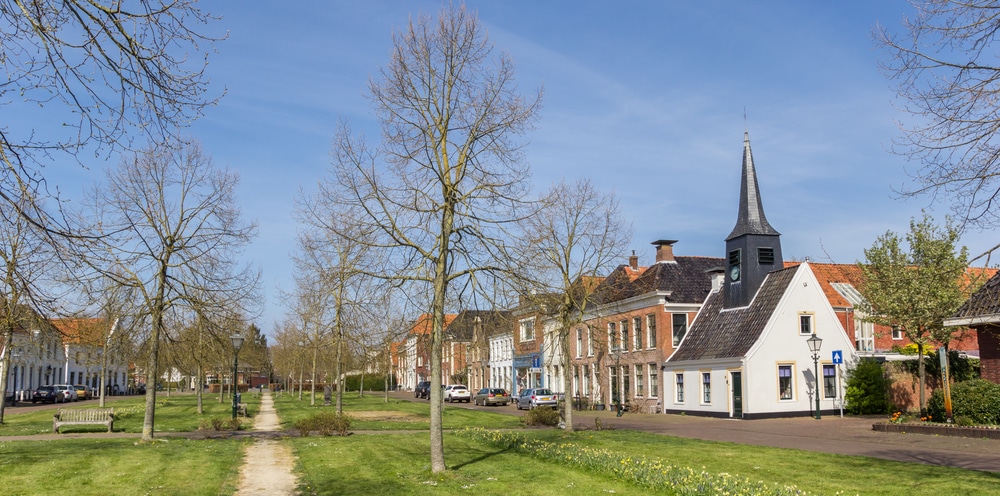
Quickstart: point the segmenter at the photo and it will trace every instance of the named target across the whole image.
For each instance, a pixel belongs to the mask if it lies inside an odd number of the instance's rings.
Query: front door
[[[735,371],[731,373],[730,381],[732,392],[732,403],[733,407],[731,416],[734,418],[743,418],[742,387],[741,372]]]

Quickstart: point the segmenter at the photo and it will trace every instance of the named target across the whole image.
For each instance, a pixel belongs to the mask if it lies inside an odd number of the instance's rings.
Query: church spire
[[[726,239],[729,240],[747,234],[770,235],[780,235],[768,222],[765,216],[760,196],[750,143],[748,131],[745,130],[740,198],[738,218],[736,225],[731,233]]]

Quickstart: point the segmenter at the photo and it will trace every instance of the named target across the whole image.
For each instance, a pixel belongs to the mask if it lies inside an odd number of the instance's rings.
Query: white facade
[[[407,337],[401,350],[399,350],[400,386],[408,390],[414,390],[417,384],[421,379],[417,377],[416,371],[417,363],[417,346],[418,336],[412,335]]]
[[[557,322],[552,319],[548,319],[543,325],[543,355],[544,385],[552,391],[556,393],[563,393],[565,388],[564,385],[564,374],[566,370],[563,363],[563,359],[561,350],[562,342],[562,336],[559,335],[559,327]]]
[[[511,392],[513,384],[513,358],[514,352],[512,331],[498,334],[490,338],[489,343],[490,354],[489,352],[490,387],[499,387]]]
[[[7,390],[3,396],[15,395],[21,400],[30,400],[31,392],[39,386],[65,383],[67,364],[65,349],[57,332],[30,331],[32,332],[15,332],[12,339],[12,346],[6,346],[0,352],[3,358],[10,354],[10,369],[2,372],[7,374]]]
[[[727,417],[738,416],[788,416],[813,411],[815,407],[816,372],[807,340],[814,333],[823,340],[819,356],[820,410],[838,409],[843,392],[842,374],[846,364],[856,360],[854,347],[808,264],[803,262],[796,272],[756,341],[744,356],[730,359],[694,360],[679,362],[665,362],[663,380],[665,410],[680,411]],[[832,359],[833,350],[841,351],[845,366],[833,366]],[[803,328],[803,318],[809,322],[808,328]],[[737,415],[738,402],[741,406],[742,415]]]

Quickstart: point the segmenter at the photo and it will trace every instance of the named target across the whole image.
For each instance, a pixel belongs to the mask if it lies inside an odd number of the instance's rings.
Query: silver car
[[[509,401],[509,396],[505,390],[501,388],[482,388],[473,396],[473,403],[477,405],[482,404],[483,406],[494,405],[506,405]]]
[[[529,388],[521,391],[517,399],[516,405],[518,409],[533,409],[537,407],[557,407],[557,401],[556,395],[546,388]]]
[[[57,391],[62,397],[64,402],[76,401],[80,400],[75,386],[62,384],[54,386]]]

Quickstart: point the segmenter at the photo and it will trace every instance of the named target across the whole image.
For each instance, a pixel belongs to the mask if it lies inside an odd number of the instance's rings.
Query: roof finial
[[[749,132],[748,131],[748,122],[747,115],[746,106],[744,106],[744,110],[743,114],[744,118],[744,123],[745,133]]]

